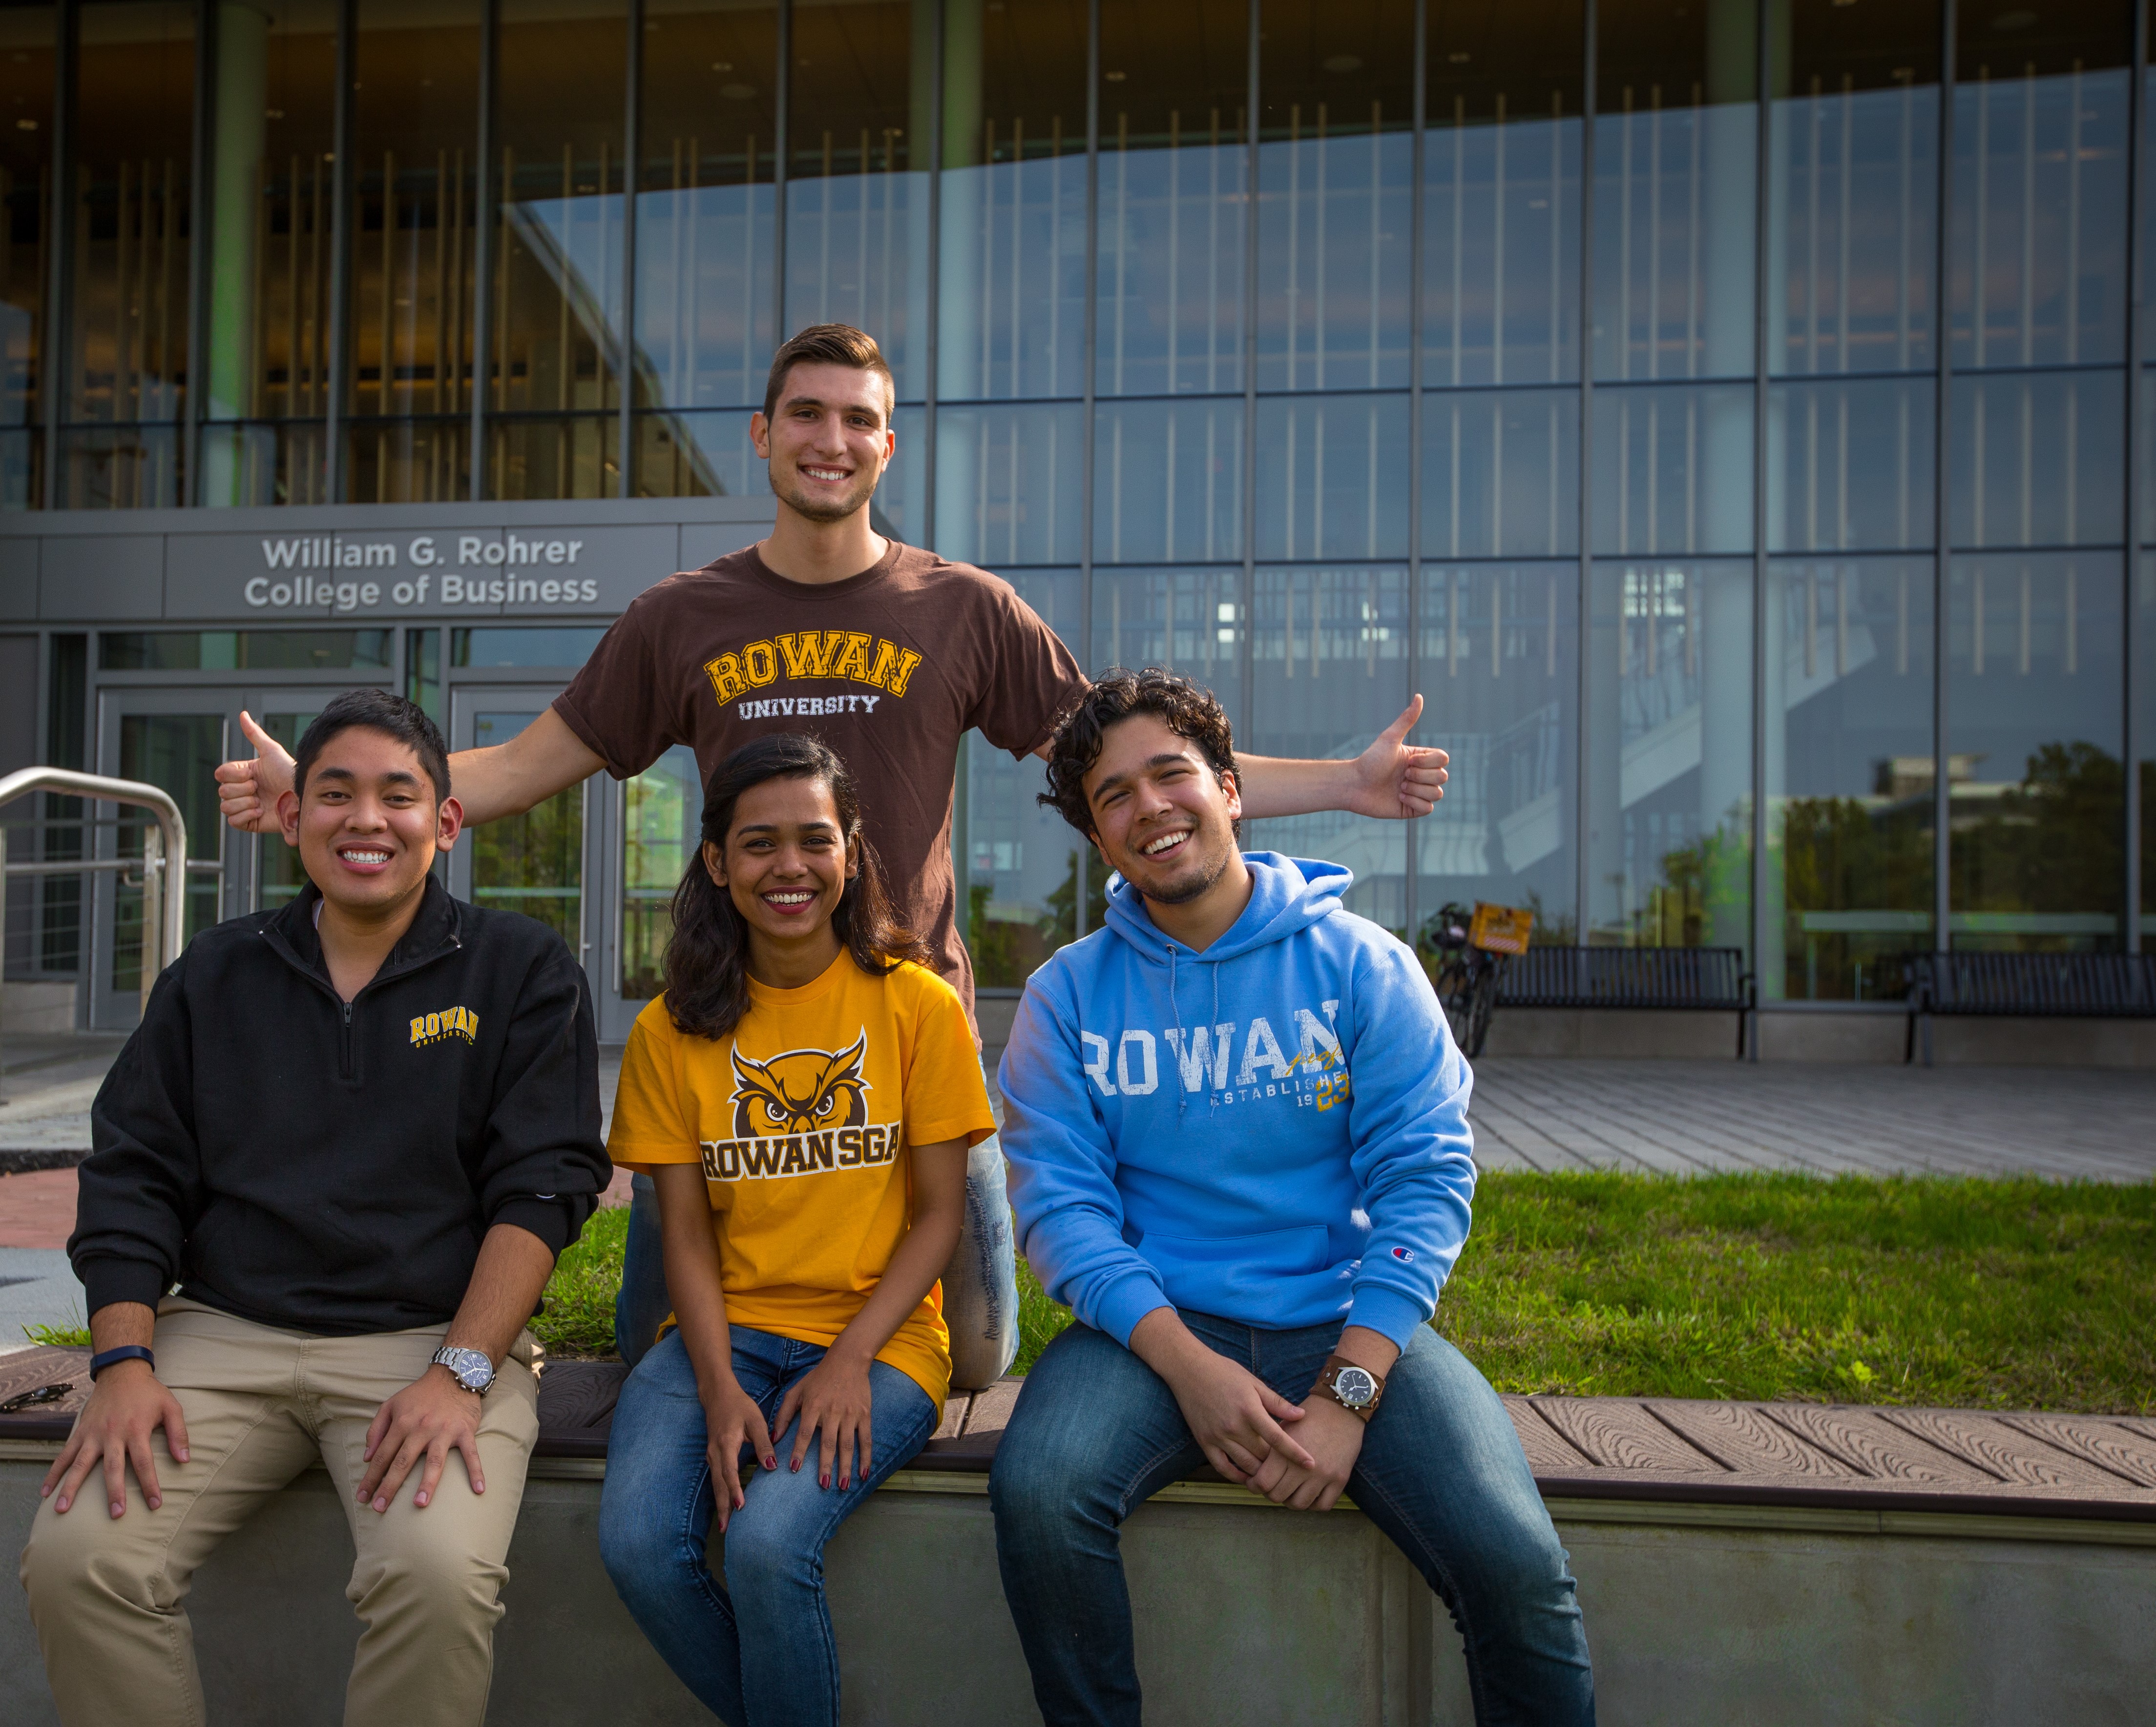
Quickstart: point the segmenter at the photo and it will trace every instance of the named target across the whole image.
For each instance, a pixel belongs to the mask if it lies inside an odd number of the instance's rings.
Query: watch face
[[[1369,1403],[1375,1395],[1375,1380],[1367,1371],[1356,1367],[1343,1367],[1337,1372],[1333,1386],[1339,1402],[1351,1408],[1359,1408]]]

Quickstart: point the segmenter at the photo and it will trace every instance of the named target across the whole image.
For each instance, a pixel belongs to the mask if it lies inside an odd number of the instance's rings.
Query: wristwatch
[[[495,1382],[496,1374],[490,1357],[484,1350],[445,1345],[434,1351],[430,1361],[445,1366],[465,1389],[483,1396]]]
[[[1328,1357],[1314,1388],[1330,1396],[1332,1400],[1367,1422],[1377,1407],[1383,1394],[1384,1381],[1381,1377],[1336,1354]]]

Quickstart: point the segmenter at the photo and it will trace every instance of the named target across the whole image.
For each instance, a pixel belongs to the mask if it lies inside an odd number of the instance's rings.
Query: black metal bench
[[[1904,1063],[1914,1060],[1920,1038],[1924,1065],[1933,1065],[1932,1018],[1938,1015],[2010,1017],[2156,1017],[2156,954],[1964,952],[1915,952],[1903,956],[1902,970],[1908,984],[1908,1035]]]
[[[1737,1058],[1744,1058],[1749,1020],[1756,1007],[1753,976],[1745,969],[1744,951],[1732,947],[1536,946],[1525,954],[1507,957],[1498,974],[1497,1004],[1511,1007],[1735,1011],[1738,1017]]]

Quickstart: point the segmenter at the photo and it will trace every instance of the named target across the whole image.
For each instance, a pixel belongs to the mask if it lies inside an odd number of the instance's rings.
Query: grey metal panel
[[[680,530],[680,568],[697,569],[718,557],[757,542],[772,531],[775,522],[775,507],[767,499],[761,513],[744,520],[720,523],[685,523]]]
[[[39,569],[39,617],[46,618],[127,621],[156,620],[162,613],[164,545],[162,535],[107,533],[93,536],[57,536],[44,540]]]
[[[274,525],[285,531],[172,536],[167,595],[168,615],[177,618],[259,618],[267,622],[354,617],[381,619],[467,615],[532,619],[617,612],[645,587],[674,572],[680,533],[674,524],[589,524],[562,520],[572,510],[558,505],[553,523],[508,524],[501,520],[403,531],[382,528],[377,516],[359,515],[367,525],[346,531],[295,532],[287,520]]]
[[[767,491],[751,495],[685,498],[254,506],[226,509],[169,508],[124,511],[85,510],[0,513],[0,540],[59,536],[207,532],[299,534],[344,531],[418,531],[495,525],[522,528],[571,521],[589,526],[772,520],[774,506]]]
[[[0,620],[14,621],[35,619],[38,614],[38,544],[34,541],[0,541]]]

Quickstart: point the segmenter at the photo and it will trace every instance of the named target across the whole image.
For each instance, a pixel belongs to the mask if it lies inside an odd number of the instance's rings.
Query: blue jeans
[[[1465,1357],[1428,1328],[1420,1328],[1389,1373],[1348,1489],[1353,1501],[1404,1552],[1448,1607],[1462,1635],[1477,1722],[1486,1727],[1592,1727],[1594,1689],[1582,1619],[1563,1553],[1502,1401]],[[1047,1727],[1136,1727],[1142,1717],[1129,1604],[1119,1550],[1119,1526],[1132,1509],[1204,1461],[1168,1386],[1139,1358],[1101,1332],[1075,1324],[1054,1340],[1027,1377],[993,1463],[990,1486],[1003,1582]],[[1188,1311],[1181,1319],[1209,1348],[1250,1370],[1282,1396],[1301,1402],[1339,1337],[1341,1326],[1268,1331]]]
[[[839,1727],[839,1668],[823,1585],[823,1550],[839,1525],[885,1478],[914,1456],[936,1429],[942,1412],[908,1376],[878,1361],[870,1366],[873,1454],[867,1471],[846,1489],[819,1487],[814,1448],[798,1474],[788,1467],[793,1429],[773,1437],[778,1468],[753,1473],[720,1545],[721,1580],[707,1560],[715,1504],[706,1420],[685,1346],[675,1331],[648,1352],[624,1385],[613,1422],[598,1529],[601,1555],[619,1595],[658,1653],[691,1692],[729,1727]],[[731,1329],[735,1377],[773,1422],[787,1390],[824,1358],[824,1348],[737,1326]]]
[[[1019,1307],[1011,1216],[998,1136],[992,1135],[973,1148],[968,1159],[966,1214],[957,1251],[942,1276],[943,1315],[950,1334],[955,1390],[979,1390],[991,1385],[1008,1370],[1019,1346]],[[635,1175],[623,1279],[617,1300],[616,1333],[618,1352],[632,1366],[642,1359],[672,1309],[665,1283],[660,1227],[653,1186],[648,1176]]]

